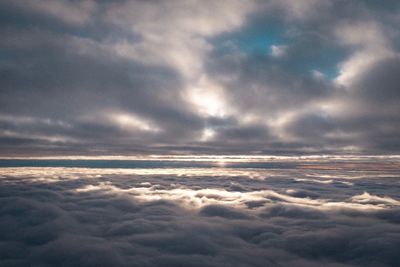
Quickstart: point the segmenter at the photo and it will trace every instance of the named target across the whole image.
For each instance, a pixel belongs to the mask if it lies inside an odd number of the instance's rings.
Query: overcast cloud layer
[[[0,153],[4,155],[182,153],[268,153],[398,153],[400,149],[400,55],[400,1],[346,1],[342,0],[256,1],[225,0],[221,1],[146,1],[2,0],[0,6]]]
[[[275,161],[275,166],[264,169],[242,168],[231,168],[229,163],[223,168],[142,168],[117,169],[107,168],[37,168],[25,167],[0,169],[0,267],[51,266],[100,267],[116,266],[165,267],[171,266],[206,267],[234,266],[339,267],[379,267],[398,266],[400,241],[399,159],[377,158],[370,160],[327,160],[320,158],[318,162],[312,159],[304,162],[294,159],[287,161]]]

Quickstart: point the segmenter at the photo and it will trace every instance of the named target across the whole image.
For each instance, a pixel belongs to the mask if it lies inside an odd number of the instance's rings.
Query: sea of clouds
[[[265,169],[230,168],[222,166],[214,168],[107,169],[85,168],[45,168],[25,167],[0,169],[0,266],[41,266],[94,266],[150,266],[263,266],[400,266],[400,221],[399,174],[396,169],[382,171],[321,168]]]

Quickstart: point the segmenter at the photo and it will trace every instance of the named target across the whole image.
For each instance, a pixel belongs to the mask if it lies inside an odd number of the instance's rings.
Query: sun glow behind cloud
[[[139,118],[139,117],[132,114],[126,113],[112,113],[107,115],[107,116],[111,122],[116,124],[123,130],[135,130],[151,132],[159,132],[160,130],[159,128],[155,126],[143,119]]]
[[[197,109],[196,111],[206,117],[210,116],[215,117],[223,117],[229,113],[229,109],[227,107],[226,99],[224,96],[224,91],[222,87],[218,86],[215,82],[211,81],[206,77],[204,76],[199,79],[196,86],[189,87],[187,91],[187,98]]]

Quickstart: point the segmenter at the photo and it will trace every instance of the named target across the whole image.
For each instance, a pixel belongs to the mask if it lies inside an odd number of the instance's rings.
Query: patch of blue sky
[[[236,43],[241,51],[248,53],[260,53],[264,54],[269,53],[272,45],[278,45],[281,41],[280,37],[269,34],[262,34],[264,35],[250,36],[246,36],[246,38],[238,39]]]
[[[308,63],[303,63],[303,67],[311,71],[315,70],[321,73],[328,79],[332,80],[336,78],[339,74],[339,65],[345,58],[347,53],[341,49],[335,48],[328,48],[326,49],[322,49],[315,57],[311,58]]]
[[[242,28],[237,31],[222,34],[209,40],[217,51],[221,53],[227,53],[233,48],[237,49],[242,52],[248,54],[266,54],[270,52],[270,47],[273,45],[278,45],[284,42],[284,29],[279,25],[278,21],[270,20],[261,22],[253,23],[246,27]]]
[[[282,65],[285,70],[300,75],[307,75],[315,71],[317,71],[322,74],[327,79],[333,80],[339,75],[339,64],[347,57],[349,52],[341,47],[336,46],[324,43],[313,43],[311,42],[305,45],[297,42],[291,39],[292,43],[288,42],[283,56],[272,56],[273,60],[273,64]]]
[[[297,45],[303,46],[296,39],[299,37],[288,34],[288,30],[284,23],[275,18],[267,19],[263,18],[254,21],[247,26],[233,32],[228,32],[207,40],[213,45],[215,53],[222,55],[238,51],[252,57],[270,58],[272,60],[266,60],[265,64],[280,64],[284,65],[288,72],[292,72],[301,75],[308,75],[314,71],[322,73],[326,79],[333,80],[338,76],[339,72],[338,64],[346,58],[347,52],[341,48],[325,43],[317,43],[314,48],[310,49],[306,47],[300,48],[300,50],[295,52]],[[272,46],[285,46],[289,55],[281,57],[273,57],[272,52]],[[307,45],[313,45],[313,42]]]
[[[334,80],[338,76],[339,72],[339,64],[346,58],[347,52],[341,49],[332,47],[327,47],[315,49],[315,51],[311,50],[305,51],[294,51],[298,49],[290,50],[293,48],[287,47],[287,54],[281,57],[277,57],[271,56],[273,59],[273,63],[270,60],[265,62],[271,62],[271,64],[275,64],[282,66],[286,71],[298,75],[309,75],[317,71],[323,75],[326,79],[330,80]]]

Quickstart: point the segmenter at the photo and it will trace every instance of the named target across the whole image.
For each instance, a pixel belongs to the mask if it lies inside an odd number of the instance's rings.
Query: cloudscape
[[[0,267],[349,267],[399,267],[400,262],[400,0],[44,0],[0,0]]]
[[[398,266],[400,239],[399,158],[315,158],[299,159],[293,157],[242,161],[226,160],[222,161],[151,160],[139,163],[131,161],[104,162],[82,161],[67,162],[49,161],[40,163],[15,161],[5,164],[1,160],[0,180],[0,266],[8,267],[12,266],[121,267],[139,266],[144,267],[218,267],[222,266],[249,267],[281,266],[298,267],[353,267]]]
[[[0,3],[1,58],[0,69],[0,146],[2,155],[23,155],[174,154],[255,154],[338,153],[391,154],[399,152],[400,106],[399,1],[327,1],[323,0],[279,1],[245,1],[233,0],[211,1],[97,1],[39,0],[35,1],[5,0]]]

